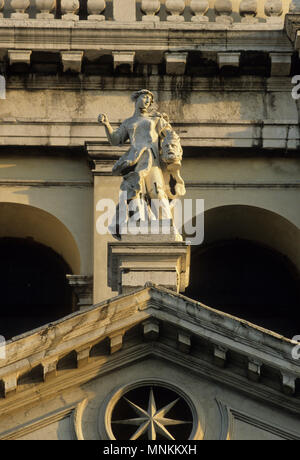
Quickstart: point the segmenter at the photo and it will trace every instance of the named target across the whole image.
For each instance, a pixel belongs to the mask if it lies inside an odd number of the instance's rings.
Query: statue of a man
[[[112,171],[113,175],[119,175],[123,176],[121,191],[126,193],[127,206],[133,202],[138,204],[141,220],[160,220],[165,219],[172,220],[170,201],[185,194],[184,183],[180,175],[182,152],[179,138],[170,125],[167,115],[159,113],[153,109],[154,96],[150,91],[143,89],[132,94],[131,98],[135,103],[135,110],[133,116],[125,120],[118,129],[113,130],[106,114],[100,114],[97,121],[105,127],[107,137],[111,145],[119,146],[130,140],[130,148],[116,163]]]

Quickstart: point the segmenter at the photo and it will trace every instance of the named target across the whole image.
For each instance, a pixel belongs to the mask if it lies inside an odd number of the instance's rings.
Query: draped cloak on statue
[[[173,160],[164,161],[161,154],[161,142],[168,133],[173,131],[168,121],[159,113],[142,116],[144,115],[130,117],[123,122],[118,129],[114,131],[111,137],[112,145],[122,145],[129,139],[131,145],[129,149],[117,162],[112,171],[113,175],[123,175],[123,181],[120,189],[127,193],[127,199],[131,200],[142,196],[151,199],[167,200],[177,198],[185,194],[185,189],[183,180],[180,175],[181,157]],[[164,218],[171,218],[170,212],[166,211]]]

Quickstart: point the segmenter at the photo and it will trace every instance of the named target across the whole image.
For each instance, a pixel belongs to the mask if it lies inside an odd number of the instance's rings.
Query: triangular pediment
[[[300,366],[291,354],[296,344],[281,336],[219,311],[163,288],[148,284],[144,288],[108,300],[82,310],[53,323],[15,338],[8,342],[6,348],[6,359],[0,362],[0,379],[2,383],[2,394],[0,405],[7,410],[32,402],[44,392],[49,396],[52,390],[56,392],[69,386],[84,383],[105,373],[112,372],[120,367],[128,366],[138,360],[145,360],[154,356],[163,361],[168,361],[181,368],[219,382],[262,399],[285,405],[288,410],[300,412],[300,401],[296,393],[300,375]],[[35,380],[30,380],[32,374]]]

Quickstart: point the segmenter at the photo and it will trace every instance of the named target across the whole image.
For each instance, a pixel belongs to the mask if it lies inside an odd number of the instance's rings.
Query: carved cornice
[[[276,92],[291,93],[293,86],[291,82],[291,78],[286,76],[268,77],[248,75],[240,75],[239,78],[222,77],[218,75],[207,77],[185,75],[184,77],[180,76],[156,75],[147,76],[147,87],[152,91],[177,91],[180,84],[180,91],[201,91],[209,92],[214,91],[225,92],[262,92],[269,91]],[[117,75],[88,75],[84,74],[81,79],[72,74],[56,76],[36,74],[20,75],[15,74],[12,76],[7,76],[6,87],[7,90],[42,90],[46,89],[68,91],[78,91],[82,90],[99,91],[121,91],[132,92],[139,88],[144,86],[145,78],[141,76],[131,75],[128,77]],[[80,120],[74,119],[75,123]]]
[[[106,21],[98,24],[90,21],[47,21],[46,26],[44,21],[32,20],[22,20],[0,19],[0,49],[12,49],[55,51],[67,51],[71,50],[82,51],[86,50],[121,51],[150,51],[156,53],[163,53],[169,50],[183,51],[196,50],[201,46],[201,50],[246,50],[285,51],[291,50],[291,45],[282,32],[282,25],[259,23],[254,26],[239,23],[228,25],[208,22],[203,25],[192,23],[173,24],[169,23],[150,23],[138,22],[129,24]]]
[[[175,122],[171,124],[180,136],[182,145],[186,147],[241,148],[259,148],[261,156],[265,154],[263,149],[284,150],[298,150],[300,142],[299,122],[295,120],[259,120],[255,121],[249,120],[204,120],[186,123]],[[115,160],[128,150],[128,146],[118,147],[110,147],[105,140],[104,132],[100,130],[99,125],[95,120],[88,119],[63,121],[47,120],[20,120],[3,120],[0,125],[0,140],[2,145],[39,146],[44,146],[51,143],[52,146],[67,147],[73,146],[82,147],[86,144],[91,159],[101,159]],[[59,135],[53,130],[53,126],[59,126]],[[118,127],[119,123],[112,122],[112,127]],[[90,141],[86,142],[88,129]]]
[[[0,376],[9,397],[0,399],[0,410],[11,411],[40,400],[41,396],[47,397],[90,379],[149,356],[154,356],[169,360],[194,372],[270,403],[276,404],[296,413],[300,414],[300,401],[298,397],[285,395],[284,378],[289,375],[291,393],[296,379],[300,379],[300,367],[297,361],[292,359],[292,353],[295,343],[288,339],[239,319],[218,311],[162,288],[150,286],[128,295],[123,295],[73,314],[56,322],[8,342],[6,349],[7,360],[0,361]],[[265,384],[261,385],[233,370],[219,367],[217,362],[209,364],[193,346],[195,340],[203,341],[219,349],[231,351],[247,360],[254,360],[283,376],[283,393],[269,387]],[[41,366],[52,378],[36,384],[26,391],[26,386],[18,388],[18,378],[37,366]],[[157,333],[157,326],[164,323],[178,332],[178,338],[173,345],[165,345],[157,340],[161,333]],[[139,325],[142,329],[146,339],[151,340],[148,344],[139,344],[126,348],[126,332]],[[72,351],[77,355],[77,365],[71,373],[61,370],[53,372],[58,360]],[[91,347],[107,338],[110,343],[110,353],[96,358],[89,357]],[[182,348],[182,336],[188,337],[189,346]],[[225,364],[227,358],[225,352],[224,356]],[[50,359],[53,365],[49,366]]]
[[[62,394],[65,390],[80,386],[93,379],[103,376],[140,361],[154,358],[179,367],[188,372],[212,382],[218,383],[249,397],[253,398],[266,404],[297,415],[300,415],[300,403],[299,399],[289,397],[265,385],[256,384],[233,372],[217,367],[198,357],[183,353],[167,345],[157,342],[143,343],[123,349],[110,356],[104,356],[91,362],[82,368],[70,370],[65,374],[61,371],[54,381],[37,384],[33,387],[22,391],[6,399],[0,400],[0,410],[7,415],[21,408],[31,407],[43,400]]]

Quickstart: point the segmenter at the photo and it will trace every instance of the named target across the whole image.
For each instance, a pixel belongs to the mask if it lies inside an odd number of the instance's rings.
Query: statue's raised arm
[[[106,135],[111,145],[121,145],[126,142],[128,138],[127,131],[126,133],[120,128],[114,131],[110,124],[110,123],[106,114],[100,114],[98,117],[98,122],[104,126],[105,128]]]

